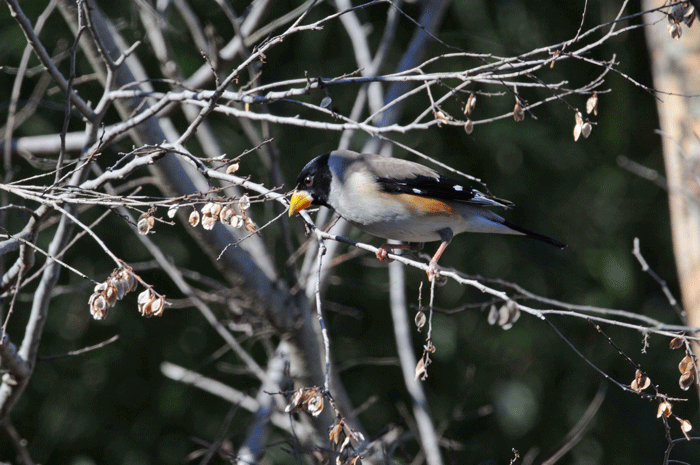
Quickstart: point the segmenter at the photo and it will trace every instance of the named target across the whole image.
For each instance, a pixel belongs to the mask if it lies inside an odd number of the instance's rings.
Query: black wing
[[[377,176],[376,180],[379,184],[382,191],[389,193],[404,193],[423,197],[460,202],[483,206],[513,207],[514,203],[481,192],[457,180],[441,175],[435,177],[419,175],[410,178],[399,179]]]

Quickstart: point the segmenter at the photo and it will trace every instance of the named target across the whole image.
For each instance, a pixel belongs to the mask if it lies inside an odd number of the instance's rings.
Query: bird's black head
[[[315,158],[309,162],[302,170],[297,178],[295,191],[290,201],[290,208],[289,212],[290,216],[306,208],[310,205],[327,205],[331,182],[331,172],[329,166],[329,162],[330,152]]]

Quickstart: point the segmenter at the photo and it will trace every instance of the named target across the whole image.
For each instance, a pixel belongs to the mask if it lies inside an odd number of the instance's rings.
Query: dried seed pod
[[[346,436],[342,444],[339,449],[339,453],[340,451],[342,453],[349,444],[350,446],[350,442],[351,438],[348,434],[348,436]]]
[[[680,2],[673,6],[668,16],[669,23],[677,23],[682,21],[687,10],[687,4],[681,3]]]
[[[239,168],[239,164],[240,163],[236,162],[229,165],[226,170],[226,174],[232,174],[236,172]]]
[[[467,114],[471,114],[471,113],[475,107],[476,101],[477,100],[476,95],[472,92],[469,97],[464,109],[464,113]]]
[[[118,295],[118,291],[114,285],[115,284],[109,283],[107,288],[103,294],[109,306],[110,307],[114,306],[116,303]]]
[[[343,429],[343,420],[338,419],[334,425],[329,432],[329,440],[331,443],[331,445],[336,445],[340,442]]]
[[[696,12],[695,7],[694,5],[690,5],[685,14],[684,13],[683,21],[687,27],[691,28],[693,24],[696,17]]]
[[[137,229],[139,234],[144,235],[148,234],[154,225],[154,220],[152,216],[146,216],[148,217],[143,217],[138,220],[137,225]]]
[[[208,202],[202,207],[201,212],[202,215],[206,215],[210,214],[211,210],[211,209],[214,205],[214,203],[212,202]]]
[[[190,224],[192,227],[196,227],[199,223],[200,219],[200,215],[198,211],[194,210],[190,215],[188,220]]]
[[[592,125],[588,121],[584,123],[581,129],[581,134],[585,137],[583,138],[588,138],[592,130]]]
[[[660,418],[662,415],[668,418],[671,415],[672,411],[672,405],[669,401],[665,400],[659,404],[657,411],[657,418]]]
[[[109,307],[106,300],[103,295],[94,294],[92,295],[97,297],[94,300],[91,296],[90,308],[90,312],[94,319],[101,320],[105,318],[107,311]]]
[[[149,301],[152,299],[153,291],[150,289],[146,289],[139,294],[137,298],[137,304],[140,306],[144,305]]]
[[[175,217],[176,214],[179,207],[179,205],[174,205],[169,208],[167,212],[167,216],[171,219]]]
[[[138,285],[138,281],[134,275],[130,270],[124,269],[120,273],[121,279],[128,283],[129,287],[127,292],[131,292],[135,291]]]
[[[106,290],[108,285],[107,282],[101,282],[103,283],[98,283],[94,288],[94,293],[102,293]]]
[[[668,31],[671,38],[675,40],[679,40],[681,38],[682,32],[682,28],[679,23],[675,23],[671,24],[668,24]]]
[[[635,374],[635,378],[629,387],[635,391],[639,392],[649,387],[651,383],[649,377],[644,374],[641,370],[637,369]]]
[[[679,337],[675,337],[670,341],[669,345],[670,349],[674,349],[673,350],[681,348],[684,344],[684,343],[683,339]]]
[[[495,305],[491,305],[489,311],[489,313],[487,317],[487,321],[489,325],[495,325],[498,320],[499,316],[499,312],[496,306]]]
[[[153,301],[150,306],[150,314],[144,316],[161,316],[164,310],[165,298],[164,296],[160,296]]]
[[[507,304],[509,312],[510,317],[509,319],[511,323],[515,323],[520,317],[521,313],[518,304],[514,301],[509,301]]]
[[[499,308],[498,313],[498,320],[497,322],[499,326],[504,327],[509,321],[509,313],[508,309],[506,305],[504,305]]]
[[[679,372],[683,374],[692,370],[692,360],[690,356],[691,355],[686,354],[686,355],[681,361],[678,366]]]
[[[235,214],[235,210],[232,205],[227,205],[225,206],[224,206],[219,215],[220,220],[224,223],[229,224],[231,223],[231,219]]]
[[[152,289],[148,289],[139,294],[137,301],[139,312],[144,316],[150,317],[155,314],[158,315],[162,313],[162,309],[164,302],[164,297],[157,297],[155,293]]]
[[[304,388],[299,388],[293,395],[289,403],[285,409],[285,412],[290,413],[288,412],[296,411],[300,406],[303,394],[304,394]]]
[[[130,283],[123,279],[117,279],[114,283],[117,293],[117,299],[120,300],[129,292],[130,288]]]
[[[419,310],[416,314],[414,319],[417,327],[419,331],[423,328],[425,324],[427,319],[425,314],[423,311]]]
[[[694,381],[694,375],[692,371],[685,372],[687,373],[682,374],[680,378],[679,379],[679,385],[682,390],[687,391],[692,385]]]
[[[525,114],[524,108],[521,105],[519,100],[516,100],[516,102],[513,113],[514,120],[517,122],[520,122],[524,120]]]
[[[150,316],[151,314],[151,308],[152,300],[148,300],[144,305],[138,307],[139,311],[140,312],[142,316]]]
[[[692,430],[692,424],[687,420],[684,419],[680,421],[681,424],[681,428],[682,432],[687,433]]]
[[[223,208],[221,204],[216,203],[214,204],[213,204],[210,210],[210,212],[211,216],[215,218],[217,220],[222,209]]]
[[[258,228],[256,224],[248,217],[243,217],[245,229],[252,233],[256,233],[258,232]]]
[[[250,207],[250,200],[246,193],[239,199],[238,205],[239,211],[243,212],[247,211]]]
[[[578,125],[575,125],[573,133],[574,140],[577,141],[579,138],[581,134],[582,126],[577,124]]]
[[[414,380],[418,380],[419,376],[423,381],[427,376],[427,370],[426,365],[424,359],[424,357],[421,357],[416,366]]]
[[[332,98],[329,96],[327,96],[323,98],[320,104],[320,107],[323,108],[328,108],[332,103]]]
[[[586,103],[586,110],[587,114],[591,114],[592,112],[596,115],[597,115],[597,111],[598,99],[597,93],[593,93],[589,98]]]
[[[578,140],[582,132],[583,122],[582,116],[580,112],[578,110],[575,115],[575,121],[576,121],[573,133],[574,139],[576,141]]]
[[[240,228],[244,226],[245,223],[243,218],[242,217],[237,215],[233,215],[230,219],[230,225],[236,228]]]
[[[471,119],[467,119],[467,120],[465,123],[464,128],[465,132],[469,135],[473,132],[473,127],[474,127],[473,123]]]
[[[442,123],[447,123],[447,119],[445,115],[442,111],[439,110],[434,112],[434,114],[438,122],[438,126]]]
[[[307,411],[313,416],[318,416],[323,411],[324,405],[324,400],[322,394],[319,393],[308,400],[306,407]]]
[[[203,216],[202,221],[202,227],[206,230],[212,230],[217,220],[211,215],[207,214]]]

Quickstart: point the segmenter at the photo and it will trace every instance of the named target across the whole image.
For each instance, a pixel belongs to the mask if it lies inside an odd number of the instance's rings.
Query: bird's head
[[[311,205],[327,205],[331,182],[331,173],[328,162],[330,154],[326,154],[315,158],[304,167],[297,178],[295,189],[290,200],[289,217],[307,208]]]

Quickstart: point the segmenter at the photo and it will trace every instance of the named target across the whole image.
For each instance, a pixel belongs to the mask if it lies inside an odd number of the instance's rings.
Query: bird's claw
[[[431,284],[434,280],[436,286],[441,286],[445,285],[447,281],[446,277],[441,276],[438,268],[437,263],[431,261],[428,268],[427,272],[428,279]]]
[[[376,255],[377,259],[384,262],[389,263],[393,262],[395,260],[393,259],[388,257],[389,251],[386,247],[381,247],[377,250]]]

